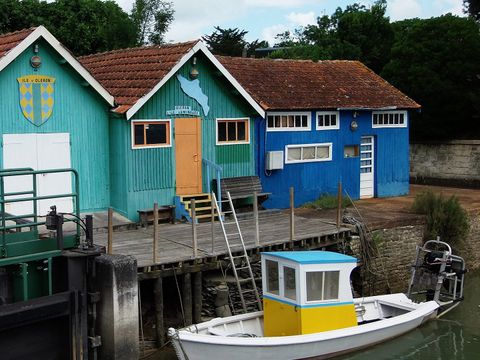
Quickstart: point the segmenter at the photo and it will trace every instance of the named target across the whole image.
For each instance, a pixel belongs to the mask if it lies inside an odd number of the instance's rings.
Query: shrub
[[[433,239],[440,235],[441,240],[452,244],[462,240],[467,234],[469,229],[469,218],[467,213],[460,204],[457,197],[452,196],[446,200],[441,194],[437,195],[428,190],[417,195],[412,206],[412,210],[416,213],[426,215],[427,228],[426,239]]]
[[[304,204],[303,207],[307,208],[318,209],[336,209],[338,206],[338,200],[337,195],[327,194],[321,194],[319,198],[315,201]],[[351,201],[348,199],[344,197],[342,197],[342,208],[346,208],[346,207],[351,205]]]

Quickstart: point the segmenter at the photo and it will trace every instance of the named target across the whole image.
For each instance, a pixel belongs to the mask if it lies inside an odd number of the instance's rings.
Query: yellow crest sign
[[[53,111],[54,99],[54,88],[55,78],[41,75],[30,75],[17,78],[19,84],[20,104],[24,117],[34,125],[39,126],[45,123],[50,117]]]

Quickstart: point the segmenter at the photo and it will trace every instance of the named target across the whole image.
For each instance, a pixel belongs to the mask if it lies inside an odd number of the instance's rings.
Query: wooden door
[[[360,153],[360,198],[372,198],[374,195],[374,136],[366,136],[361,138]]]
[[[202,179],[201,134],[201,122],[200,118],[179,118],[175,120],[175,142],[176,164],[176,195],[187,195],[202,193]]]

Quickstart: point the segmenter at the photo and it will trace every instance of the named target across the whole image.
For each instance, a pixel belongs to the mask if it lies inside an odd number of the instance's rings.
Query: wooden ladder
[[[230,192],[227,192],[227,200],[225,200],[229,205],[229,211],[220,211],[221,199],[219,202],[212,191],[213,201],[216,213],[222,216],[218,217],[226,244],[239,295],[242,307],[241,311],[246,313],[249,306],[255,305],[261,312],[262,308],[262,304],[255,281],[253,273],[238,220],[231,197]],[[245,297],[249,294],[254,294],[255,301],[246,302]],[[234,221],[225,221],[224,214],[230,214]],[[239,273],[247,271],[247,277],[239,278]],[[232,300],[232,312],[237,313],[234,302]],[[237,248],[241,248],[237,254]],[[233,253],[231,248],[235,248]]]

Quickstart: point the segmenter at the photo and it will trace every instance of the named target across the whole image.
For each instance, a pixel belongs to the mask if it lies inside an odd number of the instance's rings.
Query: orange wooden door
[[[175,120],[175,141],[176,163],[176,195],[183,195],[202,193],[202,179],[201,134],[201,122],[200,118],[179,118]]]

